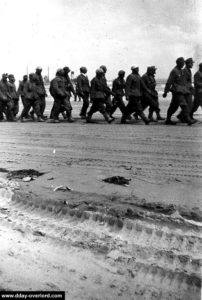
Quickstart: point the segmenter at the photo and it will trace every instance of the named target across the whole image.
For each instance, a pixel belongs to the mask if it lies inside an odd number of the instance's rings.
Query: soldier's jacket
[[[107,88],[105,81],[104,83],[103,78],[94,77],[91,81],[91,83],[90,94],[92,99],[105,99],[106,94],[108,91],[108,86]]]
[[[186,83],[187,91],[189,94],[193,93],[194,87],[193,89],[192,80],[192,74],[191,69],[190,69],[186,67],[183,69],[183,71],[185,78]]]
[[[175,67],[170,73],[170,74],[165,87],[165,93],[167,93],[170,91],[174,93],[186,94],[188,93],[188,89],[187,89],[185,76],[183,70],[178,69],[180,68]]]
[[[141,77],[141,81],[142,91],[144,95],[148,95],[149,94],[153,96],[154,97],[158,97],[158,92],[156,90],[156,83],[155,76],[147,73],[146,73]]]
[[[64,77],[62,76],[56,76],[55,78],[51,80],[50,87],[50,91],[51,95],[55,98],[63,99],[69,96],[68,91],[66,89],[66,81]]]
[[[64,78],[64,80],[66,92],[69,97],[71,96],[71,91],[75,96],[75,90],[72,83],[70,78],[69,75],[65,75]]]
[[[43,75],[35,73],[35,81],[37,92],[39,96],[45,96],[46,94],[46,92],[42,76]]]
[[[124,96],[125,94],[126,83],[125,80],[118,77],[118,78],[115,79],[112,84],[112,92],[114,96]]]
[[[76,87],[77,93],[80,97],[81,96],[85,93],[89,93],[90,89],[90,85],[89,82],[88,77],[82,74],[80,74],[77,78],[77,83]]]
[[[194,75],[194,81],[195,93],[197,94],[201,94],[202,92],[202,72],[198,70]]]
[[[105,87],[105,95],[107,96],[111,95],[111,91],[108,85],[107,84],[107,80],[105,76],[105,74],[103,74],[102,80]]]
[[[28,79],[27,81],[20,81],[20,82],[17,93],[19,94],[17,95],[25,96],[25,92],[27,88],[28,83]]]
[[[24,91],[23,91],[25,99],[32,100],[34,101],[39,99],[38,91],[37,86],[35,81],[29,80],[28,80],[24,86]]]
[[[126,79],[126,97],[131,96],[140,97],[141,95],[141,78],[139,74],[133,74],[131,73]]]
[[[15,83],[8,82],[10,90],[10,95],[13,101],[14,100],[19,100],[19,96],[17,92]]]
[[[18,95],[24,96],[24,85],[27,84],[28,81],[20,81],[17,93],[18,93]]]
[[[0,100],[3,101],[8,102],[12,100],[10,93],[10,89],[9,84],[8,82],[4,82],[2,79],[0,82]]]

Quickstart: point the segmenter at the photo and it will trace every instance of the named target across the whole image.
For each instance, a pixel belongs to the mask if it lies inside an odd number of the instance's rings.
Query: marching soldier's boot
[[[157,120],[165,120],[160,114],[160,112],[156,112],[157,118]]]
[[[106,112],[102,113],[105,119],[109,124],[113,121],[114,121],[114,118],[112,118],[107,114],[109,113]]]
[[[146,125],[149,125],[150,121],[145,115],[143,112],[139,114],[139,115]]]

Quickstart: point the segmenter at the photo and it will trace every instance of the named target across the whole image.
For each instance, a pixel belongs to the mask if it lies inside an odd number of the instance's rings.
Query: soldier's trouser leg
[[[187,94],[186,96],[185,94],[185,98],[187,105],[189,113],[190,117],[192,113],[193,102],[192,101],[192,96],[191,94]],[[179,119],[183,121],[182,111],[178,114],[177,118],[178,116],[178,120]]]
[[[153,98],[152,96],[150,97],[149,98],[149,102],[148,100],[149,104],[149,112],[153,112],[151,113],[155,112],[158,113],[160,112],[159,103],[157,98]]]
[[[87,110],[89,106],[89,93],[84,93],[84,96],[82,96],[83,104],[82,108],[81,109],[80,116],[84,116],[85,118]]]
[[[118,96],[114,96],[114,98],[112,100],[112,107],[110,113],[111,117],[112,116],[114,112],[115,112],[118,107]]]
[[[173,94],[172,97],[169,107],[167,111],[167,120],[171,120],[172,115],[176,112],[179,107],[179,104],[177,100],[177,95]]]
[[[111,112],[111,110],[113,106],[111,99],[111,97],[109,94],[108,97],[107,95],[105,99],[106,109],[107,113],[110,114]]]
[[[186,121],[184,122],[189,123],[191,121],[190,114],[186,99],[184,95],[179,94],[178,96],[177,94],[177,98],[178,104],[180,107],[182,111],[182,118]]]
[[[125,110],[125,106],[126,107],[122,97],[119,97],[118,102],[118,106],[123,116]]]
[[[129,98],[129,102],[127,106],[126,105],[125,113],[123,115],[121,122],[124,123],[128,116],[135,111],[142,119],[145,123],[146,124],[150,123],[149,122],[149,121],[145,115],[144,115],[141,103],[140,97],[130,96]]]
[[[19,100],[14,100],[14,104],[13,111],[14,117],[15,115],[16,117],[19,112]]]
[[[46,105],[46,101],[45,96],[40,96],[40,108],[41,116],[43,116],[45,109]]]
[[[122,116],[121,122],[124,123],[129,116],[135,111],[135,108],[133,102],[132,103],[131,99],[130,97],[127,106],[126,104],[125,110]]]
[[[191,113],[193,105],[192,94],[188,94],[187,96],[186,94],[186,98],[185,96],[187,104],[188,105],[189,115]]]
[[[102,98],[98,103],[98,110],[104,117],[107,122],[109,121],[109,115],[106,110],[104,102],[103,103]]]
[[[52,117],[54,120],[58,120],[58,117],[61,110],[61,107],[62,103],[60,99],[54,98],[54,101],[52,109]]]
[[[202,93],[199,94],[196,94],[194,98],[192,110],[191,115],[192,117],[193,115],[198,109],[200,105],[202,109]]]
[[[141,101],[142,111],[143,111],[149,106],[148,97],[144,96],[141,97]]]
[[[38,118],[41,118],[43,116],[41,114],[40,103],[38,99],[37,100],[33,100],[33,102],[31,103],[34,110]]]
[[[3,109],[4,105],[3,103],[0,99],[0,120],[1,122],[4,118],[3,114],[4,108]]]
[[[72,108],[70,100],[70,97],[66,97],[63,101],[62,105],[66,111],[68,119],[70,117],[71,117]]]
[[[30,109],[32,105],[31,104],[31,100],[26,99],[25,101],[24,99],[24,107],[20,117],[21,119],[27,116]]]
[[[134,97],[134,107],[136,112],[141,118],[145,123],[145,124],[149,124],[149,121],[143,112],[142,105],[141,106],[141,101],[140,97]]]
[[[99,104],[97,100],[98,99],[93,99],[93,102],[91,107],[88,113],[87,112],[88,118],[91,118],[93,114],[97,112],[99,109]]]
[[[24,108],[25,105],[25,96],[21,95],[21,98],[22,102]]]
[[[7,115],[7,120],[12,121],[14,120],[14,116],[13,111],[14,103],[12,99],[11,101],[7,102],[6,103],[7,113],[6,117]]]
[[[115,112],[118,107],[122,113],[123,114],[125,110],[125,105],[123,101],[122,96],[117,96],[119,95],[115,96],[113,100],[112,101],[112,107],[110,113],[111,117],[112,116],[114,112]]]

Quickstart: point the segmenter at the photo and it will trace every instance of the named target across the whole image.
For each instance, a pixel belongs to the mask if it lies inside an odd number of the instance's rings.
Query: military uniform
[[[119,108],[123,116],[123,114],[125,110],[125,104],[123,100],[123,97],[125,94],[126,83],[124,79],[119,77],[115,79],[112,84],[112,92],[114,96],[113,100],[112,101],[113,106],[111,110],[110,115],[112,116],[114,112],[115,112],[117,108]]]
[[[141,91],[141,78],[139,74],[132,73],[127,77],[126,82],[126,98],[128,98],[128,104],[125,109],[125,111],[122,117],[121,122],[121,123],[125,123],[127,118],[134,112],[135,112],[142,118],[145,123],[145,124],[149,124],[149,122],[145,115],[144,115],[140,99],[142,94]]]
[[[105,105],[106,101],[105,100],[107,89],[106,84],[104,83],[102,75],[94,77],[91,81],[91,86],[90,93],[92,101],[92,105],[87,115],[87,117],[86,121],[89,122],[91,121],[92,115],[98,111],[102,114],[107,122],[110,123],[114,119],[110,119],[109,115],[106,111]]]
[[[41,108],[41,100],[38,93],[38,87],[37,87],[35,74],[31,73],[29,77],[29,81],[27,81],[23,88],[24,102],[24,107],[20,117],[21,121],[23,121],[23,118],[27,116],[31,108],[33,108],[33,110],[37,116],[38,117],[38,121],[42,122],[43,121],[42,117]]]
[[[65,99],[63,101],[61,112],[67,111],[66,112],[68,121],[71,122],[73,121],[72,116],[72,106],[70,101],[71,95],[72,92],[74,96],[75,94],[75,90],[73,86],[72,82],[68,74],[66,73],[64,73],[64,80],[66,95]]]
[[[41,116],[43,117],[46,105],[46,99],[45,101],[46,93],[46,92],[43,80],[42,75],[37,73],[37,72],[36,70],[35,77],[36,89],[39,97],[39,101],[40,105]]]
[[[105,74],[103,74],[102,80],[105,87],[105,98],[106,110],[108,114],[110,114],[113,106],[111,99],[111,91],[108,85],[107,84],[107,80],[105,76]]]
[[[164,118],[161,118],[160,113],[159,103],[158,98],[158,93],[156,90],[156,83],[155,76],[149,72],[150,68],[149,70],[150,67],[148,67],[148,71],[141,77],[142,92],[142,96],[141,100],[142,108],[144,111],[149,105],[149,113],[148,118],[151,120],[153,120],[153,112],[156,112],[157,118],[157,120],[161,120]]]
[[[191,69],[186,66],[183,70],[183,73],[185,78],[185,82],[187,89],[185,96],[185,99],[187,103],[189,114],[190,115],[191,115],[193,103],[192,96],[194,92],[194,89],[192,85],[192,74]],[[177,117],[177,118],[183,122],[184,122],[182,114],[182,112],[180,112]]]
[[[86,117],[86,113],[89,106],[89,99],[90,87],[88,77],[82,73],[77,77],[77,94],[81,97],[83,101],[83,105],[81,109],[80,115],[83,119],[84,118]]]
[[[196,112],[200,105],[202,109],[202,70],[199,69],[194,75],[194,82],[195,92],[194,97],[193,106],[191,114],[193,117],[194,112]]]
[[[7,118],[7,120],[12,121],[14,120],[13,109],[13,102],[10,93],[10,86],[8,82],[7,83],[7,79],[5,80],[2,78],[0,82],[0,120],[3,120],[3,113],[5,113]]]
[[[51,81],[50,88],[50,92],[54,99],[53,108],[52,106],[51,114],[51,118],[55,119],[53,120],[58,120],[60,112],[63,110],[67,110],[71,115],[71,110],[72,108],[70,103],[69,102],[69,94],[66,88],[66,83],[65,79],[63,75],[60,75],[57,71],[57,74],[55,78]]]
[[[13,82],[15,81],[14,76],[10,76],[9,74],[9,81],[10,93],[13,104],[12,103],[13,109],[12,107],[14,119],[16,117],[19,111],[19,96],[17,92],[15,83]]]
[[[191,120],[189,116],[189,111],[186,99],[186,95],[188,94],[188,90],[186,84],[186,79],[183,70],[179,68],[176,66],[171,72],[167,81],[165,88],[164,94],[167,94],[170,90],[172,93],[172,99],[169,107],[167,113],[167,118],[168,122],[171,118],[171,117],[177,110],[180,107],[182,111],[182,116],[185,121],[189,124]]]
[[[24,91],[25,87],[28,83],[28,80],[24,80],[24,78],[22,82],[21,80],[18,88],[18,92],[17,90],[19,97],[20,95],[22,102],[24,108],[25,105],[25,98]]]

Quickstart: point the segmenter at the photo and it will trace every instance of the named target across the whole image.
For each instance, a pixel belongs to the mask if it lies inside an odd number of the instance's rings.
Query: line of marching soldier
[[[66,67],[57,70],[55,78],[50,82],[50,93],[54,100],[50,116],[50,121],[54,123],[58,123],[60,114],[70,122],[74,121],[72,117],[72,106],[70,100],[72,93],[76,98],[76,94],[82,99],[83,103],[80,113],[80,117],[91,124],[93,114],[99,111],[107,122],[111,123],[114,119],[113,115],[118,107],[122,114],[121,123],[124,124],[134,116],[136,119],[141,118],[145,124],[163,119],[160,114],[160,110],[155,78],[156,70],[156,66],[148,66],[146,73],[142,76],[139,75],[139,66],[131,66],[131,72],[125,80],[125,71],[121,70],[118,73],[118,77],[112,82],[112,89],[109,88],[106,77],[107,70],[106,66],[102,65],[96,71],[95,77],[89,82],[87,75],[87,67],[80,67],[80,74],[77,78],[76,90],[73,86],[69,76],[70,68]],[[44,113],[46,105],[45,97],[47,96],[41,72],[43,68],[37,67],[36,72],[29,75],[29,79],[25,74],[16,92],[15,79],[13,75],[3,74],[0,83],[0,120],[3,120],[5,114],[7,121],[15,121],[19,110],[19,96],[21,96],[23,109],[19,119],[22,121],[27,118],[37,116],[38,122],[43,122],[45,119]],[[194,63],[192,58],[185,60],[181,57],[176,60],[176,65],[172,70],[167,81],[163,95],[163,98],[167,96],[168,92],[172,92],[172,99],[168,109],[165,124],[170,125],[177,124],[171,120],[172,116],[180,106],[181,113],[177,116],[180,121],[192,126],[196,121],[193,117],[194,112],[202,105],[202,62],[199,66],[199,70],[194,74],[194,87],[192,84],[192,76],[191,69]],[[148,116],[144,115],[144,111],[148,106],[149,112]],[[127,101],[127,106],[123,100],[124,95]],[[88,109],[91,102],[90,110]],[[155,112],[156,118],[153,117]]]

